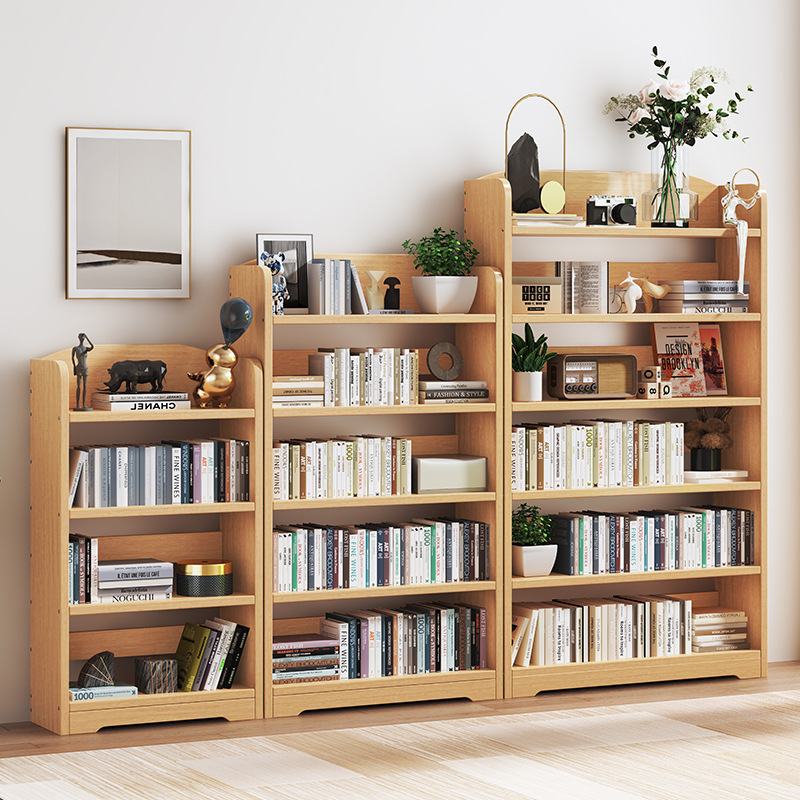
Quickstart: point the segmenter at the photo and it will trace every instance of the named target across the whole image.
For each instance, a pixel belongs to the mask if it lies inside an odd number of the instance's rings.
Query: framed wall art
[[[264,265],[261,257],[264,253],[274,255],[281,252],[285,255],[284,265],[285,275],[289,297],[285,302],[285,309],[308,309],[307,265],[313,260],[313,236],[309,234],[257,234],[256,258],[259,264]]]
[[[191,172],[190,131],[179,131],[67,128],[67,298],[190,298],[191,266],[190,176]]]

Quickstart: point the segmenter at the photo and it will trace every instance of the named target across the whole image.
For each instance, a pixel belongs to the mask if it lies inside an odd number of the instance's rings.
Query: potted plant
[[[478,256],[478,251],[467,237],[460,238],[457,232],[452,229],[446,232],[441,228],[436,228],[429,236],[423,237],[417,242],[412,242],[408,238],[402,245],[406,252],[414,256],[415,269],[420,269],[421,275],[412,277],[412,285],[420,310],[424,313],[466,313],[470,310],[477,291],[478,278],[469,274]]]
[[[550,515],[542,515],[538,506],[531,506],[522,502],[512,513],[512,573],[526,577],[548,575],[552,570],[557,554],[557,545],[551,542],[553,520]]]
[[[708,417],[708,409],[701,409],[697,411],[697,418],[686,423],[684,443],[686,448],[690,450],[690,469],[694,471],[717,471],[722,469],[722,462],[721,457],[722,451],[731,447],[733,443],[730,433],[730,427],[727,420],[731,407],[717,409],[712,416]]]
[[[512,333],[512,369],[514,373],[512,377],[512,400],[522,402],[537,401],[542,399],[542,371],[549,360],[558,354],[552,351],[548,352],[547,337],[543,334],[536,340],[529,323],[525,323],[524,338],[518,334]]]

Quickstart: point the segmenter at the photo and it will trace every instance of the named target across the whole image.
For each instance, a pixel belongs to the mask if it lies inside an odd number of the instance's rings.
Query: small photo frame
[[[701,347],[701,352],[707,395],[728,395],[724,365],[720,328],[719,324],[708,324],[700,323],[699,328]]]
[[[189,298],[191,267],[191,179],[190,131],[67,128],[67,255],[66,298]]]
[[[308,281],[307,267],[313,258],[313,236],[309,234],[257,234],[256,257],[258,265],[263,265],[262,254],[276,255],[282,252],[285,257],[284,263],[285,276],[289,297],[284,304],[285,309],[295,308],[302,309],[308,309]]]

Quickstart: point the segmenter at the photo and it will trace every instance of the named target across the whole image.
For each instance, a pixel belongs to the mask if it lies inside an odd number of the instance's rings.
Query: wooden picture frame
[[[263,266],[262,254],[276,255],[282,252],[285,256],[284,265],[285,275],[289,297],[284,304],[284,309],[308,309],[308,282],[307,267],[314,257],[313,248],[313,236],[309,234],[256,234],[256,259],[259,265]]]
[[[67,128],[67,211],[66,298],[189,298],[191,293],[191,135],[189,131],[75,128]]]

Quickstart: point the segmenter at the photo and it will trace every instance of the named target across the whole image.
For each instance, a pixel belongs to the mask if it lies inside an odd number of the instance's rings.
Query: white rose
[[[642,119],[648,116],[648,112],[646,108],[636,108],[631,114],[628,121],[631,125],[635,125],[639,123]]]
[[[638,94],[639,99],[643,105],[647,106],[651,104],[652,102],[651,94],[655,94],[658,90],[659,86],[657,82],[652,80],[640,90]]]
[[[679,102],[687,98],[690,92],[690,87],[688,82],[684,81],[670,81],[661,85],[658,89],[658,93],[664,98],[672,101]]]

